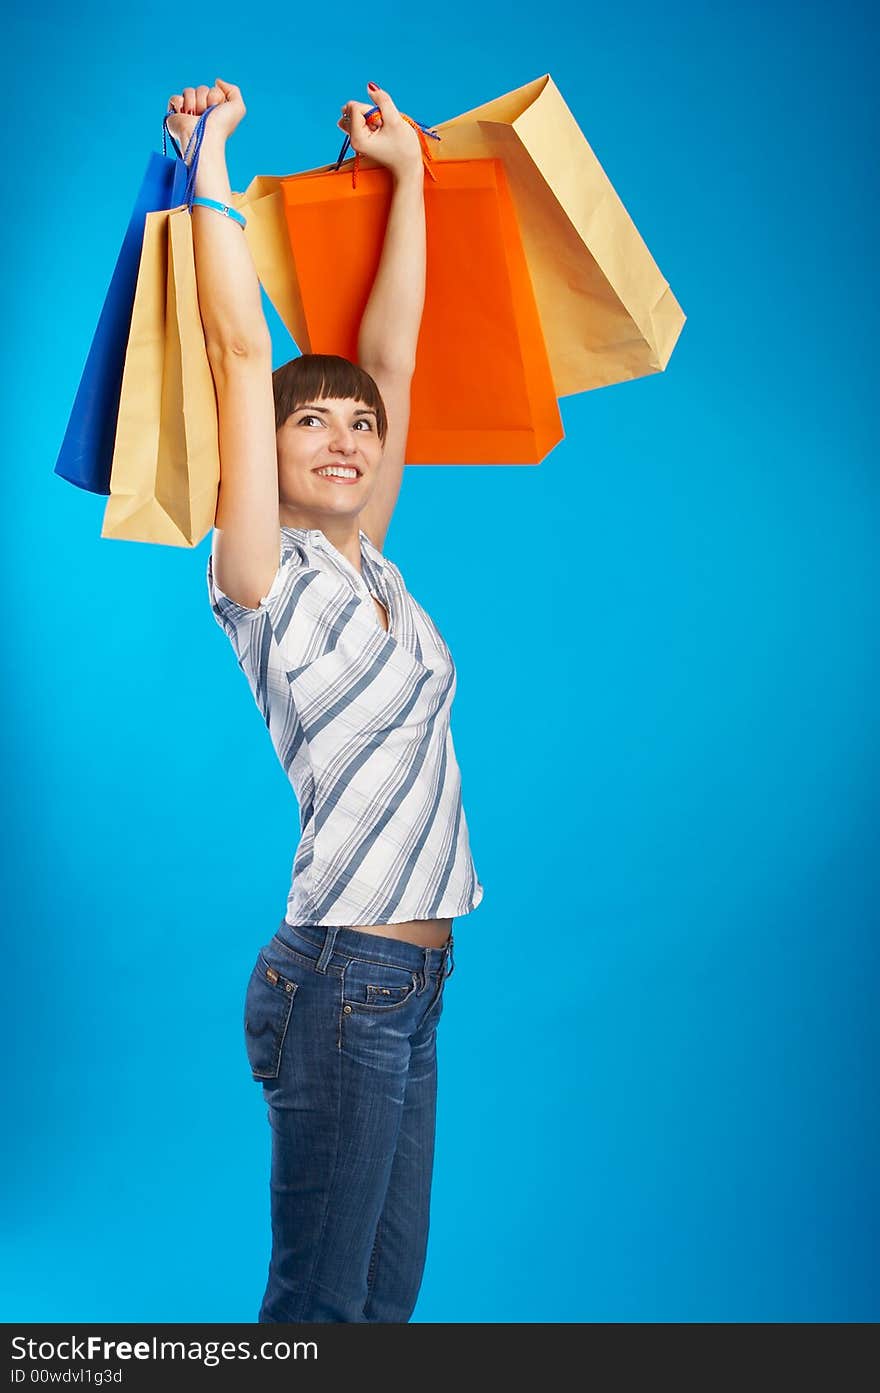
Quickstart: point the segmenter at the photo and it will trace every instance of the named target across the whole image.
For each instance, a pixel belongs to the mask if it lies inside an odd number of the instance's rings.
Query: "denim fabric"
[[[272,940],[260,949],[245,994],[245,1041],[252,1077],[262,1085],[271,1131],[270,1189],[272,1246],[267,1285],[258,1315],[259,1322],[407,1322],[415,1306],[425,1265],[434,1151],[437,1082],[436,1029],[442,1011],[445,980],[454,967],[452,934],[442,948],[430,948],[345,927],[290,924],[283,920]]]

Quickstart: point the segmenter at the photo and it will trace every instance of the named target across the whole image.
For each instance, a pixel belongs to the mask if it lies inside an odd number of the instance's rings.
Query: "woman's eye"
[[[318,425],[323,425],[321,417],[313,417],[313,415],[305,415],[305,417],[299,417],[298,425],[304,426],[310,421],[317,421]],[[354,425],[365,426],[369,430],[373,429],[368,420],[364,417],[359,417]]]

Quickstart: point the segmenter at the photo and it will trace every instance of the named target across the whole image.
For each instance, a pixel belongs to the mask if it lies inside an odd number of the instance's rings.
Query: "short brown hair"
[[[276,430],[280,428],[294,411],[308,402],[329,398],[352,398],[361,401],[376,412],[378,437],[384,445],[387,433],[387,416],[380,392],[373,378],[357,364],[340,355],[308,353],[294,358],[277,368],[272,374]]]

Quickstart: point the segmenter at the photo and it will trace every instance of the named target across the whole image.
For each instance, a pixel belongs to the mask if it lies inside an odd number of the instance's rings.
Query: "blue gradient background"
[[[231,182],[310,167],[336,156],[338,107],[375,79],[418,119],[437,122],[550,71],[689,318],[666,373],[562,401],[566,439],[541,468],[409,468],[386,547],[447,637],[460,669],[453,725],[484,904],[456,924],[456,961],[440,1035],[440,1102],[430,1250],[416,1321],[872,1321],[877,1319],[877,444],[869,393],[876,376],[874,37],[862,6],[645,4],[487,4],[314,9],[79,5],[75,20],[56,3],[7,19],[7,206],[1,231],[9,277],[2,364],[9,400],[3,515],[5,782],[3,1320],[253,1321],[269,1261],[269,1127],[244,1055],[240,1008],[254,957],[282,917],[297,830],[296,805],[230,648],[207,607],[207,538],[193,552],[99,539],[104,503],[53,475],[58,448],[148,150],[159,147],[167,94],[218,75],[240,84],[250,111],[230,147]],[[278,362],[294,350],[273,317]]]

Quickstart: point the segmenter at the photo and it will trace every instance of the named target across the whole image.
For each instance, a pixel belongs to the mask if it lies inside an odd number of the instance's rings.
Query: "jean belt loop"
[[[454,939],[451,932],[447,944],[447,951],[449,963],[448,971],[445,974],[446,977],[451,976],[455,968],[454,955]]]
[[[315,965],[317,971],[325,973],[327,969],[327,965],[332,954],[335,942],[340,926],[336,925],[326,927],[325,940],[321,952]]]

